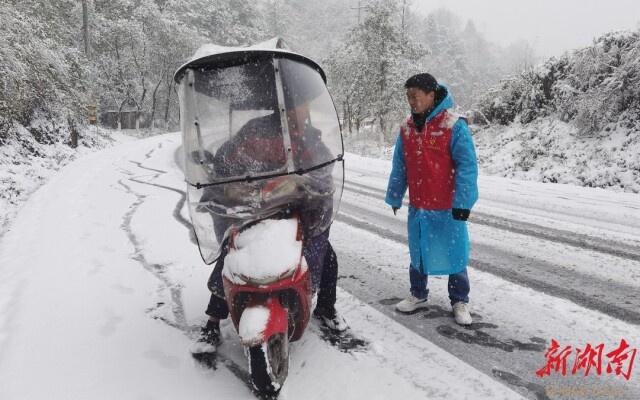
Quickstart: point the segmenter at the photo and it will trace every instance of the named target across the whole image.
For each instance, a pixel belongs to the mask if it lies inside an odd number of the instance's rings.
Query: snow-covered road
[[[571,374],[576,353],[567,358],[568,372],[566,376],[557,373],[541,378],[534,373],[547,363],[544,356],[551,338],[574,349],[603,344],[611,351],[624,339],[637,350],[640,330],[640,196],[595,189],[517,181],[482,176],[480,182],[481,199],[471,216],[469,226],[472,243],[472,257],[470,272],[472,286],[471,303],[476,323],[469,329],[459,327],[451,321],[445,279],[437,276],[431,279],[430,307],[428,311],[408,316],[397,314],[391,306],[408,292],[408,252],[406,248],[406,209],[396,217],[382,201],[388,175],[389,162],[348,155],[347,181],[340,214],[331,234],[341,261],[340,286],[390,317],[479,369],[510,385],[530,398],[543,398],[557,388],[588,391],[606,390],[624,392],[624,396],[614,398],[639,398],[640,393],[637,375],[627,380],[602,373],[599,377],[592,370],[585,378],[583,369]],[[360,245],[354,245],[353,237],[361,238]]]
[[[559,387],[598,390],[620,390],[622,398],[640,398],[640,374],[635,367],[629,379],[607,373],[604,353],[602,374],[571,373],[574,357],[568,357],[566,377],[557,372],[542,378],[534,373],[546,364],[545,353],[552,338],[571,349],[602,345],[607,353],[625,339],[634,350],[640,348],[640,278],[640,196],[561,185],[548,185],[486,177],[481,178],[481,199],[472,215],[471,307],[476,322],[467,330],[453,324],[443,278],[432,278],[429,310],[409,316],[394,313],[393,303],[408,293],[408,253],[405,242],[406,207],[395,218],[382,199],[390,163],[350,155],[346,155],[346,187],[339,217],[332,229],[332,242],[340,259],[339,308],[350,322],[352,332],[368,342],[367,348],[344,353],[320,339],[320,330],[316,324],[292,347],[290,373],[279,398],[284,399],[434,399],[564,398],[549,391]],[[204,265],[194,244],[184,206],[185,183],[173,155],[181,143],[177,133],[138,141],[89,155],[68,166],[29,198],[0,243],[0,399],[168,399],[181,398],[254,399],[237,367],[246,368],[245,358],[229,320],[223,326],[225,363],[213,372],[193,362],[187,350],[203,320],[208,294],[205,283],[211,268]]]

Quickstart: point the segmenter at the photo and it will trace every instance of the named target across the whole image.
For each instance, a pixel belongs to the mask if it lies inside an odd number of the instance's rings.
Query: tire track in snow
[[[157,264],[151,264],[146,261],[142,250],[131,228],[131,221],[139,206],[143,204],[146,196],[136,193],[128,186],[121,181],[118,182],[126,188],[128,192],[136,196],[137,199],[125,216],[125,221],[122,226],[135,249],[134,255],[132,258],[141,263],[143,267],[163,283],[164,287],[170,291],[171,296],[171,300],[173,304],[171,308],[174,319],[174,322],[160,316],[153,316],[153,318],[158,319],[170,326],[181,331],[188,337],[192,339],[201,327],[195,326],[191,326],[187,323],[182,302],[182,288],[178,285],[174,284],[164,273],[167,265]],[[225,367],[241,381],[255,394],[250,374],[231,359],[218,352],[217,357]],[[168,187],[164,187],[160,185],[150,184],[151,185],[175,191],[178,190]],[[158,304],[158,307],[150,309],[149,311],[154,311],[165,304]],[[135,182],[135,179],[131,178],[129,179]],[[148,182],[138,182],[148,184]]]
[[[518,376],[511,367],[514,362],[530,364],[532,359],[543,356],[545,339],[531,335],[528,341],[511,339],[495,324],[484,322],[481,314],[474,312],[474,324],[464,327],[452,322],[451,311],[437,304],[430,303],[427,308],[407,314],[396,312],[393,306],[402,299],[397,297],[388,297],[390,292],[405,292],[408,279],[404,276],[396,280],[392,272],[379,270],[375,273],[375,260],[364,260],[347,252],[339,252],[341,269],[348,271],[349,276],[339,275],[339,286],[357,298],[373,307],[391,319],[470,365],[490,376],[501,378],[495,375],[487,365],[500,371],[510,371],[517,379],[512,381],[502,380],[509,385],[521,388],[518,392],[536,400],[548,400],[544,387],[519,376],[528,376],[522,367],[516,369]]]
[[[181,224],[186,227],[189,232],[190,241],[194,244],[198,244],[191,223],[181,215],[181,211],[183,208],[186,201],[186,192],[172,187],[139,180],[135,178],[131,178],[131,180],[141,184],[146,184],[178,193],[181,196],[172,214],[175,219]],[[166,171],[152,168],[144,166],[141,162],[131,160],[130,162],[138,166],[139,168],[148,170],[159,173],[154,175],[154,179],[162,174],[168,173]],[[154,149],[146,155],[147,159],[151,157],[152,152],[156,150]],[[160,144],[158,148],[162,148],[162,144]]]
[[[190,240],[192,243],[197,245],[197,240],[195,236],[191,222],[186,219],[182,216],[181,211],[183,208],[186,201],[186,192],[168,186],[142,181],[136,178],[130,178],[129,180],[142,184],[151,186],[171,191],[178,193],[181,197],[173,211],[172,216],[182,225],[188,230]]]
[[[188,325],[185,315],[182,300],[182,288],[178,285],[173,283],[164,273],[166,265],[149,263],[144,256],[143,251],[131,227],[131,221],[140,206],[144,203],[146,196],[135,191],[121,180],[117,181],[129,193],[136,196],[136,200],[125,215],[121,226],[126,233],[129,240],[134,247],[133,259],[137,261],[156,278],[161,281],[164,288],[169,290],[172,303],[171,309],[174,321],[169,320],[161,316],[152,316],[168,325],[180,331],[192,340],[201,327]],[[177,189],[163,185],[142,181],[133,176],[129,181],[152,186],[179,193],[181,197],[173,211],[173,217],[180,223],[188,229],[191,242],[197,244],[191,223],[181,216],[181,211],[186,201],[186,193]],[[216,358],[252,392],[258,399],[265,400],[270,398],[260,396],[256,393],[249,373],[233,360],[219,352]],[[146,167],[139,162],[130,161],[140,168],[156,172],[158,174],[152,175],[154,179],[167,172],[160,170]],[[157,306],[147,311],[152,312],[165,305],[159,302]],[[146,159],[150,158],[155,149],[146,154]],[[134,175],[131,171],[122,170],[126,175]]]
[[[124,216],[121,226],[134,248],[134,252],[131,257],[138,262],[149,272],[162,283],[161,289],[169,290],[171,299],[173,304],[171,308],[174,319],[178,327],[186,329],[187,325],[182,303],[182,296],[180,287],[169,280],[164,273],[167,267],[166,265],[149,263],[145,258],[143,250],[132,229],[131,222],[139,207],[144,203],[146,196],[138,193],[131,189],[131,187],[124,183],[122,179],[117,182],[125,188],[126,192],[135,196],[136,200],[130,207],[129,211]],[[160,302],[157,307],[164,306]]]
[[[513,254],[481,244],[474,244],[474,255],[468,264],[473,267],[519,285],[529,287],[550,295],[566,299],[589,309],[599,311],[629,323],[640,325],[640,313],[628,299],[633,298],[638,299],[638,295],[633,287],[613,282],[605,281],[574,271],[569,271],[541,260],[527,260]],[[408,242],[405,222],[389,216],[383,215],[346,203],[342,201],[341,210],[336,219],[354,227],[368,231],[381,237],[404,244]],[[381,225],[393,227],[388,229],[370,222],[369,220],[385,222]],[[553,282],[544,278],[554,276]],[[351,215],[360,215],[363,219],[356,218]]]
[[[136,237],[131,224],[133,217],[140,206],[144,203],[146,196],[135,191],[128,185],[124,183],[124,179],[120,179],[117,183],[125,188],[126,192],[136,197],[136,201],[132,204],[127,212],[124,216],[121,226],[134,248],[134,254],[130,257],[141,264],[143,268],[149,272],[162,283],[161,288],[169,291],[172,304],[171,309],[175,323],[179,327],[187,329],[187,324],[182,303],[182,296],[180,286],[173,283],[164,273],[168,265],[160,264],[154,264],[147,261],[140,243]],[[165,173],[165,171],[158,170],[143,166],[141,162],[130,161],[140,168],[157,172],[153,177],[154,179]],[[151,150],[145,154],[145,158],[149,159],[155,151],[162,147],[162,143],[158,147]],[[121,168],[122,172],[126,175],[132,176],[134,172]],[[158,303],[157,307],[148,311],[161,307],[165,304]],[[130,178],[127,179],[132,181],[136,178]]]
[[[535,383],[529,382],[525,380],[514,374],[496,368],[492,368],[492,374],[496,377],[514,386],[521,387],[529,391],[535,395],[537,400],[548,400],[551,398],[546,395],[546,387]]]

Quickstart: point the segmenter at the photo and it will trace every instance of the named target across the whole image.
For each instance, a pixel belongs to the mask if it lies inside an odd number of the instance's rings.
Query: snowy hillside
[[[574,184],[582,186],[610,188],[621,191],[640,193],[640,31],[607,34],[596,40],[592,46],[566,53],[558,59],[554,58],[505,82],[498,88],[486,95],[478,108],[490,124],[475,127],[474,131],[482,168],[486,174],[523,179]]]

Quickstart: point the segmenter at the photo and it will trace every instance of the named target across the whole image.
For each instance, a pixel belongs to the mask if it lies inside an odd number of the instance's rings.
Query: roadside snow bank
[[[113,131],[94,127],[81,132],[77,148],[73,149],[61,138],[57,141],[49,144],[38,142],[26,128],[15,123],[8,131],[7,139],[0,143],[0,238],[4,234],[20,206],[33,192],[64,166],[84,155],[100,149],[135,140],[133,137]]]
[[[585,137],[578,135],[575,126],[550,118],[543,118],[527,124],[515,123],[508,126],[496,125],[474,131],[474,138],[477,148],[480,167],[483,174],[487,175],[534,181],[571,184],[579,186],[596,187],[635,193],[640,193],[640,136],[637,131],[621,129],[616,129],[606,136]]]

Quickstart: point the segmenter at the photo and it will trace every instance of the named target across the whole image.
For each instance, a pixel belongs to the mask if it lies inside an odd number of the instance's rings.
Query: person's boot
[[[214,321],[208,320],[205,326],[202,327],[198,339],[190,349],[192,354],[210,353],[214,353],[221,341],[220,325],[219,321]]]
[[[318,319],[326,326],[333,331],[342,332],[348,329],[348,324],[342,315],[340,315],[334,307],[328,308],[316,307],[313,312],[313,316]]]

